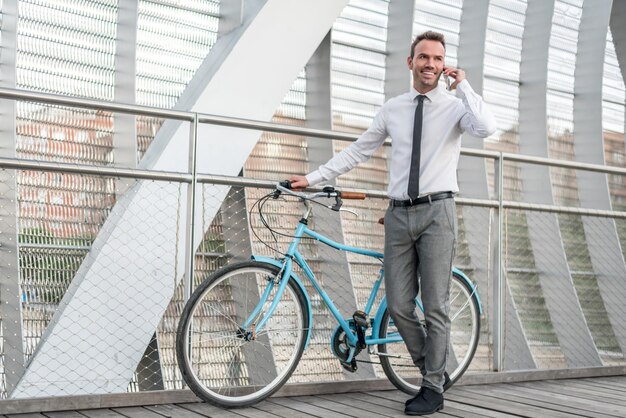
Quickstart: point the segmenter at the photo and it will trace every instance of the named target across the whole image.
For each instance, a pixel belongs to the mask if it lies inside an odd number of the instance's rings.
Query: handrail
[[[24,101],[33,101],[43,103],[66,106],[101,110],[131,114],[166,118],[172,119],[192,121],[195,115],[191,112],[179,111],[148,106],[131,104],[100,100],[74,97],[18,89],[6,88],[0,88],[0,98]]]
[[[48,171],[105,176],[124,178],[145,179],[149,180],[172,181],[188,183],[192,183],[192,175],[187,173],[161,171],[100,166],[94,166],[82,164],[76,164],[30,160],[15,158],[0,157],[0,168],[9,169],[32,170]]]
[[[569,214],[626,219],[626,211],[614,211],[571,207],[510,201],[502,201],[503,209],[514,209]],[[272,189],[276,186],[276,181],[254,179],[250,178],[219,175],[198,174],[198,183],[204,183],[224,185],[233,185]],[[494,208],[498,208],[499,204],[498,200],[479,199],[456,197],[455,201],[461,205]],[[370,198],[381,198],[385,199],[388,197],[386,191],[362,189],[351,189],[346,190],[363,193]],[[315,191],[321,191],[323,187],[313,187],[306,190]]]
[[[502,158],[507,161],[510,161],[526,163],[551,166],[555,167],[568,168],[605,173],[626,175],[626,168],[587,163],[577,162],[572,161],[522,155],[511,153],[502,153]]]
[[[110,111],[130,114],[141,115],[188,121],[193,121],[196,114],[192,112],[129,104],[92,99],[76,98],[59,95],[16,89],[0,88],[0,98],[27,101],[34,101],[53,104]],[[307,128],[248,119],[198,113],[198,123],[208,124],[279,133],[305,136],[323,139],[350,141],[355,141],[360,135],[336,131]],[[461,148],[461,154],[465,156],[480,157],[494,159],[502,158],[507,161],[535,164],[614,174],[626,175],[626,168],[556,159],[477,149]],[[390,145],[390,141],[386,141],[385,145]]]
[[[0,169],[38,170],[125,178],[162,181],[172,181],[190,184],[192,180],[192,174],[184,173],[100,166],[40,161],[0,157]],[[569,214],[626,219],[626,211],[613,211],[581,208],[510,201],[503,201],[503,208]],[[275,187],[275,181],[233,176],[204,174],[197,174],[197,184],[214,184],[246,187],[245,186],[270,189]],[[459,205],[496,208],[500,205],[498,200],[478,199],[458,197],[455,199]],[[345,189],[351,191],[364,193],[371,198],[387,198],[387,191],[364,189]],[[311,191],[320,191],[322,187],[312,187]]]

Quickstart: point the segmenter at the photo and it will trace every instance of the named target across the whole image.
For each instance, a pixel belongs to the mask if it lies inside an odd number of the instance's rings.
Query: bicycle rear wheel
[[[215,273],[197,288],[186,305],[178,325],[176,347],[179,366],[184,379],[191,390],[204,401],[223,407],[242,407],[261,401],[275,392],[287,381],[295,369],[304,349],[309,325],[309,316],[304,294],[294,281],[290,280],[276,310],[259,331],[255,330],[254,325],[260,322],[274,298],[278,285],[274,285],[265,302],[259,302],[269,283],[277,277],[280,269],[270,264],[251,261],[231,265]],[[246,329],[243,324],[261,303],[261,309]]]
[[[469,366],[475,353],[478,344],[480,332],[480,311],[477,298],[473,295],[472,290],[462,277],[454,273],[451,280],[450,299],[450,310],[449,315],[451,322],[450,343],[447,369],[452,384],[459,379]],[[400,341],[396,343],[382,344],[378,345],[382,367],[389,380],[399,389],[410,394],[416,394],[420,387],[420,372],[414,364],[404,342]],[[379,333],[381,339],[398,332],[387,309],[382,318]],[[423,324],[423,312],[417,307],[416,312]]]

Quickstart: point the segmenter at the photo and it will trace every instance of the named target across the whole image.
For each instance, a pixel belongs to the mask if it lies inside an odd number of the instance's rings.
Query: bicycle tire
[[[457,361],[454,370],[448,370],[451,382],[447,385],[447,389],[458,380],[468,368],[476,351],[480,336],[480,312],[478,300],[472,289],[463,278],[453,272],[450,297],[451,303],[450,311],[451,325],[451,347],[454,351],[455,359],[457,352],[462,355],[462,361]],[[419,391],[419,371],[412,360],[403,341],[390,344],[378,344],[379,353],[398,355],[402,358],[380,356],[380,361],[385,374],[395,387],[409,394],[413,395]],[[385,338],[391,327],[392,333],[396,331],[387,308],[382,317],[379,332],[380,338]],[[464,328],[469,328],[471,333],[468,339],[458,338],[455,342],[455,337],[463,333]],[[469,307],[469,315],[460,317],[462,312]],[[467,318],[472,324],[467,327]],[[463,300],[458,299],[460,295],[464,296]],[[422,312],[417,309],[418,317]],[[447,367],[450,368],[450,360]]]
[[[279,269],[271,264],[253,261],[232,264],[219,270],[199,285],[190,298],[184,309],[177,329],[176,342],[176,353],[180,370],[184,380],[192,391],[204,401],[221,407],[234,408],[252,405],[272,395],[288,380],[297,366],[304,350],[309,325],[309,313],[304,293],[293,279],[289,280],[277,309],[259,333],[247,332],[241,326],[256,306],[268,280],[274,280],[279,273]],[[254,322],[258,321],[272,300],[271,295]],[[274,285],[273,292],[279,287]]]

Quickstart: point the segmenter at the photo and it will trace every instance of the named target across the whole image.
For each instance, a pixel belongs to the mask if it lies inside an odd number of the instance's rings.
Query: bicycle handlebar
[[[277,190],[298,197],[305,199],[314,199],[320,197],[340,197],[344,199],[355,200],[362,200],[366,199],[366,194],[361,192],[354,192],[340,191],[335,189],[334,186],[325,186],[322,191],[310,194],[306,194],[302,192],[296,191],[291,188],[290,180],[285,180],[278,183],[276,187]]]
[[[302,192],[298,192],[291,189],[291,184],[289,180],[279,182],[276,186],[276,190],[277,194],[273,197],[277,198],[282,193],[286,193],[304,200],[313,200],[320,197],[335,198],[335,205],[327,207],[335,211],[339,211],[342,205],[342,199],[364,200],[366,197],[366,193],[356,192],[342,192],[337,190],[332,186],[325,186],[321,192],[306,194]]]
[[[340,194],[341,198],[346,199],[360,200],[364,200],[366,198],[366,194],[365,193],[357,192],[340,192]]]

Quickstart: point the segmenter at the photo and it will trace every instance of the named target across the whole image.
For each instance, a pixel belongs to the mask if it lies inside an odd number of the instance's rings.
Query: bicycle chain
[[[358,363],[378,364],[382,364],[381,362],[377,362],[371,361],[354,359]],[[417,367],[413,365],[408,365],[391,363],[389,364],[393,366],[406,367]]]

